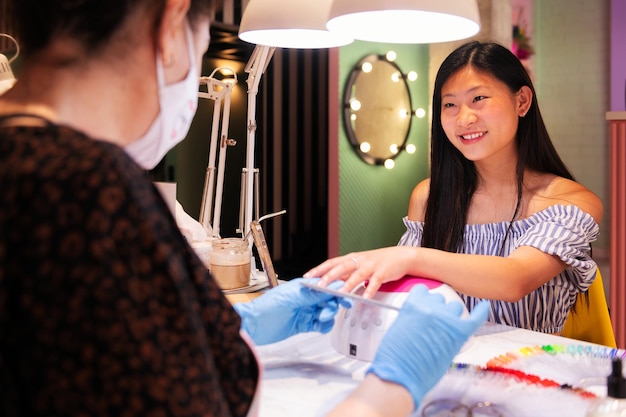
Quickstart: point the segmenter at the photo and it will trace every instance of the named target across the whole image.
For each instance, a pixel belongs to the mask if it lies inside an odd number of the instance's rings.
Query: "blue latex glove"
[[[382,340],[372,364],[367,373],[373,373],[381,379],[402,385],[409,391],[417,408],[423,397],[438,381],[448,369],[453,359],[465,342],[487,319],[489,311],[489,303],[484,301],[477,305],[466,320],[460,318],[463,308],[459,302],[446,303],[441,295],[429,293],[426,287],[420,284],[412,288],[398,316]]]
[[[334,318],[340,305],[350,308],[352,304],[346,299],[310,289],[299,284],[302,282],[317,283],[320,278],[297,278],[273,288],[261,296],[247,303],[238,303],[233,306],[242,318],[242,329],[248,333],[257,345],[262,345],[277,342],[299,333],[317,331],[315,332],[328,333],[334,325]],[[343,281],[335,281],[327,287],[336,290],[343,286]]]

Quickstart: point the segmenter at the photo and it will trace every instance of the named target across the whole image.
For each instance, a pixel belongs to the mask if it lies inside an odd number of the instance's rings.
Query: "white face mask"
[[[186,137],[198,106],[199,79],[195,62],[194,42],[190,27],[187,23],[186,34],[190,68],[185,79],[170,85],[165,85],[163,71],[163,66],[160,54],[157,54],[156,64],[160,111],[147,132],[141,137],[125,147],[126,152],[143,168],[149,170],[154,168],[170,150]]]

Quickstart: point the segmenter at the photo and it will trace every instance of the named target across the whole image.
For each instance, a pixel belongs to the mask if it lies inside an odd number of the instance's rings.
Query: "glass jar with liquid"
[[[223,290],[235,289],[245,287],[250,284],[251,264],[251,251],[247,241],[240,238],[224,238],[212,241],[212,248],[210,254],[210,270],[214,278]]]

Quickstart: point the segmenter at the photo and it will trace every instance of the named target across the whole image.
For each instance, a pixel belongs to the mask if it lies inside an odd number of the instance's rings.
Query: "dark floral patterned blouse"
[[[70,128],[54,125],[36,117],[0,117],[0,416],[162,417],[169,416],[246,416],[255,393],[259,371],[251,350],[240,336],[240,319],[175,225],[175,220],[148,177],[119,146],[89,138]]]

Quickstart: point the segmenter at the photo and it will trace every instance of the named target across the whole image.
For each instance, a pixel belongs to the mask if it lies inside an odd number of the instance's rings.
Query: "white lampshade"
[[[480,30],[480,21],[478,8],[476,0],[334,0],[330,9],[327,26],[329,30],[348,34],[356,39],[370,41],[388,43],[433,43],[450,41],[462,39],[475,35]]]
[[[348,44],[354,40],[351,36],[332,32],[328,30],[326,25],[332,0],[250,0],[242,16],[239,32],[239,37],[246,42],[268,46],[287,48],[322,48],[335,47]]]

